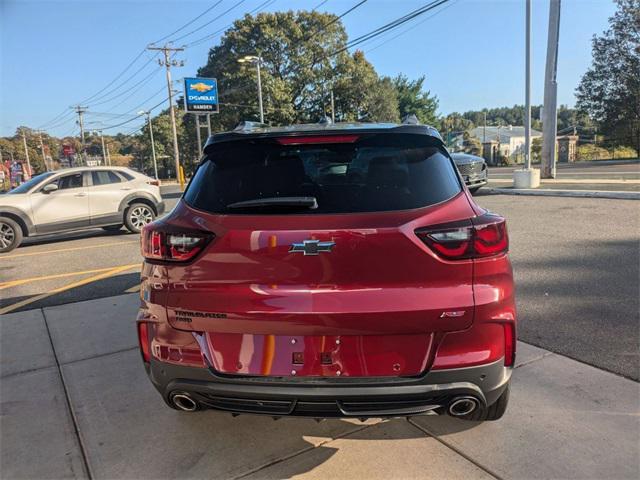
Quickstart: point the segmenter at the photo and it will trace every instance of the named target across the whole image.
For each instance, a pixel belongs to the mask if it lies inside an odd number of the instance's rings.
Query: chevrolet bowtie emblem
[[[301,243],[293,243],[289,251],[291,253],[303,253],[304,256],[311,255],[317,255],[322,252],[330,253],[336,242],[327,241],[329,242],[322,242],[318,240],[305,240]]]

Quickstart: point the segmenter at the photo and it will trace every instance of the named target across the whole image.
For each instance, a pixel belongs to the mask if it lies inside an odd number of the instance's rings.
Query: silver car
[[[116,230],[125,226],[130,231],[136,233],[145,225],[164,212],[164,204],[161,197],[159,185],[156,180],[124,167],[80,167],[43,173],[34,177],[18,187],[0,196],[0,252],[8,252],[19,246],[24,237],[100,227],[106,230]]]
[[[468,188],[471,193],[476,193],[480,188],[488,183],[488,171],[486,162],[484,158],[465,153],[452,153],[451,156]]]

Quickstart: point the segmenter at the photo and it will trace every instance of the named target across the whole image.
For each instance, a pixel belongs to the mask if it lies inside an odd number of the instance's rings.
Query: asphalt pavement
[[[639,273],[640,257],[640,202],[629,200],[483,195],[481,190],[476,198],[479,204],[507,217],[511,241],[511,256],[515,270],[519,313],[519,337],[524,341],[636,380],[640,378],[638,344],[640,336]],[[27,240],[24,246],[8,254],[0,255],[0,313],[8,313],[136,292],[141,259],[138,236],[123,232],[111,233],[96,230],[60,236]],[[176,185],[162,189],[171,209],[179,196]]]

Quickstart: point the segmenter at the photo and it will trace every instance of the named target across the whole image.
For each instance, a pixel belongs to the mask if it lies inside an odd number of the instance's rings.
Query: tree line
[[[255,67],[236,61],[246,55],[259,55],[262,59],[262,89],[266,122],[275,125],[314,122],[325,116],[334,116],[337,121],[399,122],[406,114],[415,114],[421,122],[436,126],[446,139],[450,134],[466,132],[478,125],[523,125],[524,105],[475,110],[438,116],[438,98],[426,88],[426,77],[411,79],[402,74],[392,77],[379,75],[362,51],[349,52],[346,47],[348,38],[340,19],[333,14],[304,11],[287,11],[244,16],[225,32],[219,43],[210,49],[206,64],[197,70],[198,76],[217,78],[221,113],[211,115],[212,131],[230,130],[242,120],[255,120],[259,118]],[[576,91],[577,101],[576,109],[561,105],[558,110],[558,132],[571,134],[574,128],[584,137],[625,145],[640,149],[640,101],[639,86],[640,56],[638,0],[617,0],[618,10],[610,20],[610,30],[593,38],[593,65],[584,75]],[[128,135],[120,134],[104,137],[114,163],[127,165],[151,173],[151,147],[146,124],[139,133]],[[10,154],[17,159],[24,160],[22,133],[26,134],[31,163],[36,172],[44,170],[38,135],[26,127],[20,127],[12,138],[0,138],[0,150],[5,161]],[[164,110],[152,118],[156,150],[161,176],[172,174],[173,156],[171,126],[168,111]],[[194,115],[176,109],[180,152],[187,171],[191,171],[198,161]],[[71,137],[56,139],[43,133],[43,141],[54,159],[62,143],[81,149],[78,139]],[[89,155],[100,156],[102,152],[100,137],[87,135],[85,147]],[[540,105],[532,107],[532,128],[541,130]],[[478,142],[470,140],[467,132],[465,139],[470,151],[478,152]]]

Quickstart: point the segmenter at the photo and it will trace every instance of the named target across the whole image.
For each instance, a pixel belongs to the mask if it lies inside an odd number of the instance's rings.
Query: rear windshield
[[[412,209],[432,205],[450,199],[462,190],[451,160],[426,136],[390,134],[361,138],[353,143],[282,145],[273,139],[226,142],[214,147],[197,171],[184,196],[187,203],[198,209],[214,213],[229,214],[271,214],[292,213],[315,214],[373,212]]]

